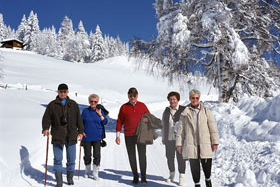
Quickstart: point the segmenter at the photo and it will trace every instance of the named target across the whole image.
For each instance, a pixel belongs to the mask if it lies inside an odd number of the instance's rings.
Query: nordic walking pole
[[[46,153],[46,157],[45,170],[45,177],[44,186],[46,186],[47,174],[47,166],[48,158],[48,154],[49,140],[49,135],[47,135],[47,144]]]
[[[81,144],[82,146],[82,141],[80,141],[80,145],[79,156],[79,161],[78,174],[78,180],[80,176],[80,168],[81,154],[81,146],[82,148]]]

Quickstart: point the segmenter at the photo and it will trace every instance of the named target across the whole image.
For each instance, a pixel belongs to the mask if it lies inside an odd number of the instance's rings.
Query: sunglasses
[[[90,103],[98,103],[98,101],[91,100]]]
[[[61,93],[67,93],[69,91],[65,90],[59,90],[59,93],[63,94]]]
[[[134,94],[131,94],[127,97],[132,98],[134,98],[138,95]]]
[[[191,99],[195,100],[199,100],[199,97],[191,97]]]

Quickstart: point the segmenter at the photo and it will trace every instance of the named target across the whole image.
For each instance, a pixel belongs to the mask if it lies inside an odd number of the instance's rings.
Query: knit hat
[[[58,86],[58,90],[68,90],[68,86],[65,84],[63,83]]]

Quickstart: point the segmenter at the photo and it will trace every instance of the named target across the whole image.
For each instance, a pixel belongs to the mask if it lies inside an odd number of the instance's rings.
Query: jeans
[[[64,144],[53,144],[54,162],[54,167],[53,169],[55,173],[57,172],[61,172],[63,171],[62,164],[63,156],[63,152]],[[66,151],[67,160],[66,167],[67,171],[73,171],[73,173],[75,169],[76,151],[76,144],[69,145],[67,142],[65,143]]]
[[[176,144],[175,140],[169,141],[168,139],[165,144],[166,151],[166,155],[168,166],[170,172],[174,172],[175,170],[174,160],[175,158],[175,152],[177,157],[178,167],[179,173],[184,174],[185,172],[186,165],[184,160],[182,156],[176,149]]]
[[[133,175],[135,176],[133,177],[138,177],[137,167],[136,156],[136,149],[135,147],[137,146],[138,153],[140,165],[141,177],[145,178],[146,176],[146,164],[147,166],[146,157],[146,144],[138,143],[137,142],[137,136],[125,136],[125,141],[129,159],[129,161]]]
[[[90,157],[92,156],[91,151],[93,147],[93,164],[97,165],[98,167],[100,164],[101,156],[100,151],[101,153],[101,148],[100,139],[99,141],[91,142],[83,142],[84,150],[84,161],[85,165],[90,165],[91,163],[92,158]]]

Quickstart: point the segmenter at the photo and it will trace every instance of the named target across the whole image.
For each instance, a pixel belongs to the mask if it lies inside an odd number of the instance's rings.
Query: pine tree
[[[23,17],[19,26],[18,27],[18,31],[17,29],[16,35],[17,39],[20,39],[18,40],[23,41],[28,25],[27,22],[26,17],[24,14]]]
[[[23,42],[25,46],[25,49],[30,50],[31,50],[35,47],[33,42],[37,36],[35,35],[39,34],[40,30],[39,27],[39,20],[38,22],[37,14],[34,14],[33,11],[31,11],[27,21],[27,27],[25,31],[25,36],[24,34]]]
[[[75,35],[73,28],[72,20],[65,16],[61,24],[61,26],[58,33],[58,40],[59,50],[58,55],[59,53],[59,58],[62,58],[66,60],[69,59],[69,48],[67,45],[70,41],[71,43],[73,42],[69,40],[73,40],[73,38]]]
[[[0,14],[0,41],[1,41],[5,39],[7,39],[8,35],[8,33],[6,25],[4,23],[3,16],[4,15]]]
[[[92,48],[93,46],[92,50],[91,61],[94,62],[101,60],[103,60],[105,57],[105,51],[104,40],[102,36],[102,32],[101,31],[99,25],[97,25],[95,34],[94,35],[92,43]]]
[[[85,62],[89,61],[90,57],[90,45],[89,38],[87,32],[86,32],[84,27],[82,21],[80,21],[78,27],[78,31],[76,35],[77,42],[76,49],[76,53],[77,53],[76,57],[76,61],[81,62]]]

